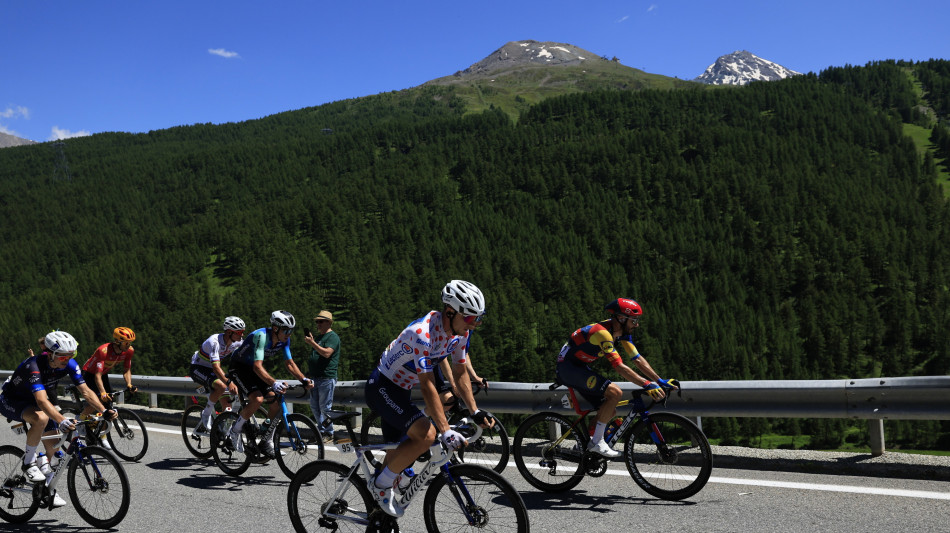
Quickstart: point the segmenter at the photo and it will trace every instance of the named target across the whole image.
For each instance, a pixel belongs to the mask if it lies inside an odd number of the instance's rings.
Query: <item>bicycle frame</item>
[[[650,424],[649,413],[649,408],[658,403],[654,401],[649,407],[645,405],[641,396],[635,391],[632,399],[618,401],[617,408],[630,405],[630,410],[624,418],[620,425],[606,440],[607,444],[612,446],[626,430],[640,419]],[[597,408],[584,409],[576,396],[573,388],[568,387],[569,400],[575,412],[578,416],[567,431],[552,443],[558,446],[580,426],[580,430],[587,434],[589,427],[585,421],[590,414],[598,411]],[[653,424],[650,432],[651,438],[658,446],[664,443],[657,427]]]
[[[80,431],[80,425],[84,424],[87,431],[91,425],[101,423],[104,419],[100,416],[87,422],[78,421],[76,428],[59,436],[43,436],[42,440],[60,439],[56,448],[63,450],[65,455],[55,467],[51,467],[55,474],[45,482],[48,494],[53,494],[62,475],[68,471],[69,464],[75,461],[80,461],[80,465],[87,482],[92,486],[93,482],[85,466],[83,451],[86,446],[83,436]],[[95,460],[90,457],[89,463],[95,471],[95,475],[101,475]],[[51,499],[48,504],[52,505]]]
[[[468,510],[473,507],[473,498],[463,483],[452,475],[449,468],[451,464],[451,455],[441,442],[436,442],[429,449],[430,457],[438,457],[434,461],[430,459],[423,470],[413,477],[409,485],[398,498],[397,504],[404,508],[408,506],[415,497],[423,491],[433,477],[440,474],[447,477],[450,484],[461,489],[452,491],[460,508],[471,526],[477,522]],[[351,486],[346,480],[350,479],[358,469],[361,469],[364,479],[368,480],[373,478],[374,470],[366,457],[365,452],[384,451],[396,448],[400,444],[392,443],[352,446],[347,443],[342,443],[341,451],[346,452],[352,450],[356,454],[356,458],[350,467],[346,477],[338,486],[331,500],[336,501],[342,499]],[[355,518],[351,516],[343,516],[325,512],[324,516],[338,520],[347,521],[365,526],[370,523],[368,519]]]

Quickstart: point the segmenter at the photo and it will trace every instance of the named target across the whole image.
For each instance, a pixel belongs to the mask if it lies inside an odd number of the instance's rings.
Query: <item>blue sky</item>
[[[800,72],[884,59],[950,59],[950,3],[946,0],[903,1],[841,0],[776,2],[768,0],[540,1],[366,1],[344,2],[260,0],[70,1],[0,0],[0,132],[40,141],[111,131],[144,132],[188,124],[237,122],[344,99],[408,88],[468,67],[510,41],[531,39],[571,44],[644,71],[692,80],[721,55],[742,49]]]

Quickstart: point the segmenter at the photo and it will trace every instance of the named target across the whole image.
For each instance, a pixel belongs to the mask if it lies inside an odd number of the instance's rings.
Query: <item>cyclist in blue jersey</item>
[[[88,403],[111,418],[116,416],[115,411],[107,411],[97,396],[85,383],[81,369],[74,358],[78,344],[73,336],[64,331],[53,331],[44,337],[45,351],[38,355],[29,350],[30,356],[22,362],[4,384],[0,393],[0,416],[29,424],[22,468],[26,476],[33,482],[45,481],[47,475],[53,475],[47,461],[37,465],[37,450],[43,435],[58,430],[67,432],[75,428],[75,420],[66,419],[48,398],[47,390],[54,390],[59,380],[68,376]],[[56,442],[47,439],[44,443],[47,453],[45,457],[53,457],[56,451]],[[53,507],[65,506],[65,501],[56,494]]]
[[[308,390],[313,388],[313,382],[302,373],[293,360],[290,349],[290,337],[296,324],[294,316],[286,311],[273,311],[270,320],[271,326],[256,330],[246,337],[240,348],[231,356],[231,369],[237,372],[235,379],[248,395],[248,404],[243,407],[229,434],[232,444],[237,451],[244,453],[243,441],[240,437],[243,426],[263,403],[265,396],[272,397],[274,392],[283,393],[287,387],[286,383],[271,376],[264,366],[265,359],[272,357],[282,357],[288,371],[305,385]],[[265,447],[261,452],[274,459],[273,434],[277,426],[273,424],[265,440]],[[273,418],[280,412],[280,404],[275,402],[270,404],[268,417]]]
[[[367,380],[365,393],[368,406],[380,415],[384,440],[394,443],[405,437],[398,447],[387,452],[383,469],[368,481],[368,486],[383,511],[394,517],[402,516],[404,509],[396,503],[396,491],[402,491],[409,482],[400,474],[431,446],[439,431],[443,443],[452,450],[467,444],[464,437],[449,427],[433,375],[435,369],[445,359],[451,357],[456,387],[466,405],[470,408],[476,421],[484,427],[490,427],[495,423],[489,414],[477,408],[469,379],[461,379],[466,373],[468,340],[473,330],[480,324],[485,312],[485,300],[480,290],[473,284],[460,280],[452,280],[442,289],[443,311],[432,311],[408,325],[383,352],[378,366]],[[424,414],[411,402],[410,389],[416,385],[420,386],[426,409]]]

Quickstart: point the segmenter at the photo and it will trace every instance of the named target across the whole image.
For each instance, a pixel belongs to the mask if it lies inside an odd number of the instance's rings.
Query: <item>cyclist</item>
[[[111,401],[113,390],[107,374],[115,365],[120,364],[123,371],[123,377],[126,383],[126,390],[131,394],[138,389],[132,384],[131,375],[131,362],[134,351],[131,344],[136,338],[135,334],[129,327],[116,327],[113,332],[113,341],[100,345],[82,368],[84,380],[93,391],[98,394],[100,401],[104,404]],[[88,402],[82,413],[84,417],[96,412],[97,407]],[[106,439],[106,434],[102,433],[99,444],[107,449],[111,449]]]
[[[246,323],[238,316],[227,316],[222,323],[223,333],[213,334],[206,339],[192,357],[189,375],[195,382],[203,386],[208,393],[207,403],[201,414],[200,422],[195,433],[201,436],[206,436],[210,435],[211,417],[215,411],[214,405],[227,389],[234,398],[238,393],[236,384],[232,383],[226,376],[221,364],[222,359],[228,359],[242,344]]]
[[[240,436],[244,425],[263,403],[265,395],[269,398],[273,398],[273,392],[282,393],[287,389],[287,383],[272,377],[264,367],[264,359],[274,356],[282,356],[288,371],[309,389],[313,389],[313,382],[300,371],[292,357],[290,347],[290,337],[296,325],[295,316],[285,311],[280,310],[272,312],[270,320],[271,326],[253,331],[231,357],[231,369],[236,372],[237,385],[247,392],[248,402],[241,411],[229,434],[232,445],[238,452],[244,453],[243,441]],[[264,449],[260,451],[269,458],[274,458],[273,435],[277,425],[272,424],[264,441]],[[269,406],[268,417],[272,419],[280,412],[280,405],[275,402]]]
[[[451,357],[456,386],[466,404],[472,410],[474,419],[484,427],[490,427],[495,422],[489,414],[477,408],[469,379],[460,379],[466,374],[467,342],[470,334],[481,322],[485,312],[485,301],[480,289],[467,281],[451,280],[442,290],[443,310],[430,312],[407,326],[382,353],[379,364],[367,381],[365,393],[368,406],[380,415],[384,440],[395,442],[406,436],[397,448],[387,452],[383,469],[368,480],[368,487],[384,512],[395,517],[401,517],[405,510],[396,503],[396,491],[401,491],[408,483],[400,474],[431,446],[436,437],[436,429],[442,434],[442,442],[452,450],[467,444],[463,436],[449,427],[432,373],[443,359]],[[420,386],[425,403],[425,414],[412,403],[409,390],[416,385]],[[435,422],[434,428],[425,415]]]
[[[53,473],[47,461],[37,465],[37,449],[44,434],[55,433],[56,429],[67,432],[75,427],[75,421],[66,419],[49,399],[47,392],[56,388],[58,381],[68,375],[88,403],[111,418],[116,416],[115,411],[107,411],[84,381],[81,370],[74,358],[78,344],[73,336],[64,331],[52,331],[44,337],[44,352],[35,356],[30,349],[30,356],[22,362],[4,384],[0,393],[0,415],[16,421],[25,422],[30,425],[26,438],[26,444],[22,468],[27,478],[34,482],[41,482]],[[55,457],[57,442],[45,440],[46,457]],[[60,507],[66,503],[60,496],[54,495],[53,507]]]
[[[620,456],[620,452],[612,449],[603,439],[606,426],[616,413],[616,407],[623,395],[620,387],[590,368],[589,364],[604,357],[622,377],[645,388],[652,398],[659,400],[666,396],[663,389],[672,387],[656,373],[632,342],[632,330],[638,326],[643,313],[641,305],[631,299],[619,298],[606,304],[604,308],[610,316],[607,320],[585,326],[573,332],[561,350],[556,367],[556,373],[559,381],[573,389],[598,408],[596,425],[592,439],[588,446],[588,451],[610,458]],[[644,378],[624,363],[621,355],[617,350],[617,344],[628,355],[639,370],[650,379]]]

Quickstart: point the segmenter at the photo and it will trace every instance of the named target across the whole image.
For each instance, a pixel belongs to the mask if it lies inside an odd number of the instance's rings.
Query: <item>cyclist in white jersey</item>
[[[367,405],[381,417],[384,439],[389,442],[396,442],[405,437],[398,447],[387,453],[382,471],[367,481],[370,490],[384,512],[396,517],[402,516],[404,510],[396,502],[396,495],[407,483],[399,475],[433,444],[438,432],[442,434],[442,442],[454,450],[466,444],[465,438],[449,427],[432,373],[443,359],[450,357],[457,387],[465,403],[472,409],[475,420],[485,427],[495,424],[490,415],[477,408],[469,380],[465,379],[468,337],[481,321],[485,311],[484,297],[478,288],[466,281],[452,280],[443,288],[442,299],[445,305],[442,311],[432,311],[407,326],[382,354],[379,364],[367,381],[365,392]],[[426,410],[425,415],[411,402],[410,391],[417,384],[421,388]],[[426,415],[435,423],[431,425]]]
[[[244,332],[246,328],[245,322],[237,316],[230,316],[225,318],[222,326],[223,332],[209,336],[202,344],[200,349],[193,354],[189,373],[190,377],[197,383],[203,386],[208,393],[206,406],[201,414],[201,421],[196,431],[198,435],[206,436],[210,434],[211,417],[215,411],[214,406],[227,389],[231,392],[232,397],[236,397],[238,392],[236,384],[230,382],[222,368],[222,361],[226,360],[242,345]]]

